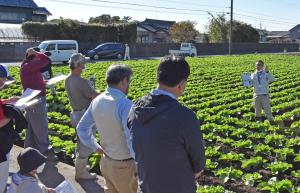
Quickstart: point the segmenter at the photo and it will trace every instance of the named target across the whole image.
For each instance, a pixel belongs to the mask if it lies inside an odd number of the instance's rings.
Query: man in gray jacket
[[[134,104],[130,111],[128,121],[128,125],[132,138],[132,143],[138,170],[138,180],[139,188],[142,193],[196,193],[195,178],[199,177],[205,166],[205,156],[204,145],[200,128],[200,123],[194,112],[178,102],[177,98],[183,94],[190,71],[189,65],[183,58],[174,56],[168,56],[163,59],[158,67],[157,76],[158,86],[151,93],[143,97]]]
[[[271,109],[269,93],[269,83],[275,81],[275,79],[271,72],[270,72],[268,67],[266,64],[264,68],[264,63],[261,59],[256,62],[256,71],[251,75],[251,79],[254,87],[254,101],[255,117],[256,121],[260,121],[262,120],[261,113],[263,108],[267,117],[271,124],[274,124],[274,118],[272,114]]]

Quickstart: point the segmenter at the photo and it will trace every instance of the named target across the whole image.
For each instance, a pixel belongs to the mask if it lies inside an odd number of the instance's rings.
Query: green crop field
[[[187,59],[191,67],[191,73],[185,93],[179,101],[193,110],[201,122],[201,129],[206,146],[206,169],[203,176],[198,182],[198,192],[216,193],[227,192],[300,192],[300,139],[299,135],[300,121],[300,57],[283,55],[244,55],[242,56],[225,56]],[[62,82],[56,85],[57,96],[52,96],[48,88],[47,93],[47,101],[49,122],[50,138],[52,145],[62,161],[73,163],[76,138],[75,129],[71,127],[69,113],[71,108]],[[246,88],[242,86],[241,77],[242,72],[253,72],[255,68],[255,62],[259,59],[264,60],[277,80],[270,85],[270,91],[272,111],[278,125],[270,125],[268,121],[260,122],[254,122],[254,111],[252,107],[253,88]],[[132,67],[134,74],[129,92],[129,98],[135,101],[140,97],[150,92],[156,85],[156,69],[159,61],[155,60],[124,61]],[[105,71],[111,63],[106,62],[89,64],[83,75],[85,77],[96,76],[96,88],[102,92],[105,88]],[[0,98],[6,98],[13,95],[21,95],[21,89],[18,74],[20,70],[14,66],[11,70],[13,76],[17,78],[17,83],[1,91]],[[69,71],[67,66],[54,67],[54,74],[62,73],[66,75]],[[99,158],[95,154],[89,159],[93,165],[97,165]]]

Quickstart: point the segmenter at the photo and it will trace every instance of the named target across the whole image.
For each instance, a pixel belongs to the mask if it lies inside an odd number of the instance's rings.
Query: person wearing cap
[[[13,77],[10,76],[8,69],[5,65],[1,64],[0,65],[0,89],[4,88],[5,86],[5,82],[8,80],[14,80]],[[4,105],[5,104],[11,103],[19,99],[19,97],[13,96],[7,99],[1,99],[1,101]]]
[[[32,48],[29,48],[26,52],[26,57],[21,64],[20,73],[21,84],[22,84],[24,91],[28,88],[42,91],[39,95],[39,102],[31,107],[26,108],[26,118],[28,122],[28,128],[26,131],[25,147],[33,147],[39,150],[42,154],[46,155],[49,160],[54,161],[58,159],[54,154],[52,150],[49,142],[48,131],[48,122],[46,102],[46,86],[41,72],[41,69],[49,64],[50,60],[47,55],[36,51]]]
[[[18,172],[12,175],[12,180],[11,184],[8,189],[7,193],[56,193],[55,189],[49,188],[39,182],[38,178],[36,176],[37,173],[42,173],[43,170],[45,166],[47,158],[37,150],[33,148],[28,147],[21,151],[17,158],[17,162],[18,162],[20,169]]]
[[[109,67],[106,73],[106,81],[108,85],[107,89],[93,100],[77,126],[77,133],[81,141],[96,152],[101,155],[100,168],[102,174],[105,180],[105,185],[104,189],[105,193],[137,193],[137,188],[136,171],[134,159],[134,155],[127,137],[129,136],[127,125],[128,114],[133,102],[126,97],[128,93],[130,83],[133,72],[129,66],[120,64],[114,64]],[[96,125],[96,127],[100,137],[100,144],[98,144],[94,135],[91,135],[92,131],[91,126]]]
[[[91,102],[99,93],[94,90],[94,89],[88,80],[84,79],[81,75],[85,67],[86,62],[85,57],[81,54],[77,53],[72,55],[69,62],[69,66],[71,70],[71,72],[68,76],[65,81],[65,88],[69,98],[71,106],[73,110],[70,115],[71,115],[71,122],[73,127],[75,128]],[[76,152],[75,167],[75,180],[92,179],[96,179],[96,174],[90,174],[87,169],[87,164],[89,155],[94,151],[80,142],[79,137],[77,140]],[[94,127],[94,132],[96,130]]]

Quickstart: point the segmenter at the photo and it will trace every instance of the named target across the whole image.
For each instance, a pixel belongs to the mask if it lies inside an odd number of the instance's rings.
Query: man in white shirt
[[[269,83],[275,81],[275,79],[271,72],[270,73],[269,69],[267,65],[264,66],[264,62],[262,60],[258,60],[256,63],[256,71],[251,75],[251,79],[254,87],[254,100],[255,118],[257,121],[261,121],[261,113],[263,108],[267,118],[271,124],[274,124],[274,118],[272,114],[271,109],[269,93]]]

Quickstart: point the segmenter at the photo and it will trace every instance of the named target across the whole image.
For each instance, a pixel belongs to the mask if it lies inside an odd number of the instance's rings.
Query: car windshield
[[[46,50],[48,44],[46,43],[42,43],[37,47],[40,48],[42,50]]]
[[[98,49],[104,45],[105,44],[101,44],[99,45],[94,49]]]

